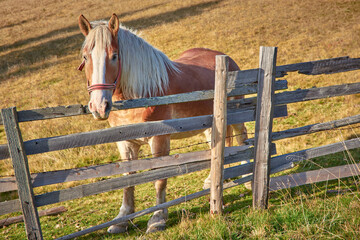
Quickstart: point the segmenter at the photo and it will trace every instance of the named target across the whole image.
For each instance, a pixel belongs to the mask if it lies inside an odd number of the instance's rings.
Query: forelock
[[[86,36],[82,49],[86,48],[91,51],[96,46],[97,49],[105,49],[111,46],[112,36],[112,35],[108,27],[106,22],[91,22],[92,28],[88,35]]]

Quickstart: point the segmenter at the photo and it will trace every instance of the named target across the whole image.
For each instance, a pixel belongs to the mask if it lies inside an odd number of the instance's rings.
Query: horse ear
[[[82,15],[80,15],[78,20],[79,26],[80,29],[84,36],[87,36],[92,28],[91,25],[87,19]]]
[[[116,37],[119,29],[119,20],[116,14],[114,12],[110,20],[109,21],[109,28],[112,33],[114,37]]]

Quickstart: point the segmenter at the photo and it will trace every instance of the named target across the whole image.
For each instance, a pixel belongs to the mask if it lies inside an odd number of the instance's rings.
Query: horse
[[[171,61],[165,54],[148,43],[134,31],[121,25],[117,16],[113,14],[109,21],[100,21],[90,22],[81,14],[78,19],[79,28],[85,38],[81,51],[83,60],[78,70],[84,69],[90,96],[88,107],[95,120],[107,120],[112,127],[121,125],[161,120],[199,116],[213,114],[213,101],[209,100],[187,103],[182,103],[117,111],[111,111],[112,105],[114,101],[169,95],[202,90],[214,89],[215,69],[215,56],[224,53],[204,48],[195,48],[184,51],[177,60]],[[116,142],[122,159],[131,160],[138,160],[138,153],[141,145],[149,143],[153,157],[169,155],[170,147],[170,139],[190,137],[202,132],[210,143],[211,129],[189,132],[178,134],[166,135]],[[128,187],[123,190],[123,201],[116,219],[135,212],[134,197],[134,187]],[[167,208],[155,212],[148,222],[147,227],[147,233],[165,229],[168,215]],[[246,126],[242,123],[233,125],[227,127],[227,136],[231,136],[231,131],[235,132],[237,143],[242,144],[247,138]],[[154,181],[156,192],[156,205],[166,202],[166,191],[167,179]],[[121,233],[127,231],[128,225],[127,221],[108,227],[108,233]],[[229,62],[229,71],[236,71],[240,69],[232,58]],[[204,183],[204,189],[211,185],[209,176]],[[232,138],[227,138],[226,145],[231,146]]]

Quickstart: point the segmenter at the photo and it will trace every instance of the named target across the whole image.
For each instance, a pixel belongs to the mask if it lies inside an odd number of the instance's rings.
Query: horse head
[[[118,36],[119,26],[119,21],[117,16],[113,14],[110,20],[106,25],[104,22],[96,22],[92,24],[82,15],[79,16],[79,28],[85,37],[85,41],[82,50],[83,63],[77,68],[81,71],[84,67],[86,76],[90,98],[88,105],[89,110],[93,115],[95,119],[104,120],[108,118],[112,105],[112,95],[118,84],[121,76],[121,64],[119,56]]]

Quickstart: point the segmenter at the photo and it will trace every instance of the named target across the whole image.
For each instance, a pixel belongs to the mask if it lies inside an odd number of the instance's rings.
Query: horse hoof
[[[159,223],[154,223],[151,225],[147,227],[147,232],[146,230],[147,235],[148,233],[152,233],[160,231],[164,231],[166,228],[166,224],[164,223],[157,222]]]
[[[166,221],[167,215],[162,211],[158,211],[160,212],[155,212],[155,213],[151,218],[148,223],[147,229],[146,233],[154,233],[152,232],[162,231],[166,229]]]
[[[128,225],[129,224],[125,223],[123,224],[113,225],[108,228],[107,231],[109,233],[114,234],[119,233],[123,233],[127,231]]]

